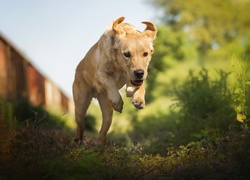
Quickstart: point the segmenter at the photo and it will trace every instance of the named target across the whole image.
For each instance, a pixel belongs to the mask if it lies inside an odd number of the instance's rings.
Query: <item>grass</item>
[[[0,179],[33,179],[37,178],[42,179],[155,179],[159,178],[174,179],[242,179],[249,177],[250,161],[250,135],[249,130],[241,131],[237,130],[232,127],[227,132],[216,138],[212,139],[206,139],[192,144],[182,145],[178,147],[171,145],[165,146],[165,153],[159,154],[155,153],[151,155],[140,143],[131,145],[130,147],[123,145],[117,145],[113,142],[109,142],[104,149],[99,147],[93,139],[89,139],[82,145],[78,145],[72,142],[72,134],[63,128],[32,124],[27,123],[21,127],[16,128],[0,117],[0,142],[1,146],[0,153]]]

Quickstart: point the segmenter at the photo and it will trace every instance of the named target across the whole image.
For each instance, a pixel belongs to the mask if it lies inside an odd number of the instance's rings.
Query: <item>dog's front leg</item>
[[[98,81],[100,89],[102,89],[104,88],[107,94],[107,96],[114,110],[120,112],[121,114],[123,107],[123,101],[121,96],[118,90],[114,80],[113,81],[112,77],[107,75],[108,76],[101,76],[102,78]],[[100,94],[102,91],[104,90],[100,90]],[[105,73],[100,73],[103,74]]]
[[[107,94],[108,98],[110,101],[114,110],[119,112],[122,113],[123,105],[123,101],[121,96],[119,92],[116,88],[112,89],[107,89]]]
[[[138,88],[136,88],[133,94],[132,100],[132,104],[138,109],[143,109],[145,106],[145,98],[144,100],[145,96],[145,89],[143,85]]]

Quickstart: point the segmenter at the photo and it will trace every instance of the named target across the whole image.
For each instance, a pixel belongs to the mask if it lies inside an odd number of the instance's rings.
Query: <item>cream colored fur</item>
[[[102,126],[100,132],[99,141],[100,145],[105,145],[106,134],[111,124],[113,111],[122,112],[123,106],[123,101],[118,89],[122,88],[126,83],[126,93],[128,97],[132,97],[132,103],[136,108],[141,109],[145,107],[145,99],[144,101],[145,91],[143,82],[147,76],[147,71],[153,50],[153,41],[156,35],[157,30],[154,24],[150,22],[143,22],[147,27],[143,32],[139,32],[135,27],[126,23],[122,23],[125,17],[121,17],[116,20],[113,23],[101,37],[97,43],[90,49],[84,58],[79,64],[76,69],[75,79],[73,85],[73,94],[75,106],[75,115],[77,126],[77,130],[76,141],[82,142],[84,130],[84,119],[86,112],[93,97],[98,99],[102,113]]]

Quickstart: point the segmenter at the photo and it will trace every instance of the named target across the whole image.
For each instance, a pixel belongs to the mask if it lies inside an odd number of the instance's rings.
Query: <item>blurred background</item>
[[[131,99],[124,97],[124,90],[121,90],[125,102],[123,114],[114,113],[114,119],[109,133],[109,137],[123,143],[141,142],[146,147],[154,146],[153,152],[158,152],[168,145],[195,142],[207,137],[215,137],[232,126],[240,127],[247,124],[249,109],[249,90],[250,22],[250,0],[212,0],[208,1],[192,0],[188,1],[176,0],[156,0],[100,1],[96,0],[90,1],[46,1],[37,2],[28,0],[20,1],[11,0],[0,3],[0,97],[5,100],[27,98],[32,105],[45,107],[50,111],[56,112],[61,116],[66,116],[67,125],[72,128],[76,128],[72,115],[73,109],[71,88],[74,77],[75,68],[91,46],[98,40],[109,23],[121,16],[126,16],[125,21],[137,26],[139,30],[143,31],[145,27],[140,22],[147,20],[156,23],[158,30],[158,34],[154,44],[155,50],[149,70],[149,74],[146,84],[146,108],[140,111],[135,109],[131,103]],[[97,135],[101,121],[101,113],[98,106],[94,101],[89,110],[86,119],[86,128]]]

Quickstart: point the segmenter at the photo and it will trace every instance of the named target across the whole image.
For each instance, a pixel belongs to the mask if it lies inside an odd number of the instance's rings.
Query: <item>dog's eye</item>
[[[131,57],[131,53],[129,51],[122,54],[127,58],[130,58]]]
[[[145,51],[143,54],[144,57],[147,57],[148,55],[147,51],[146,53]]]

